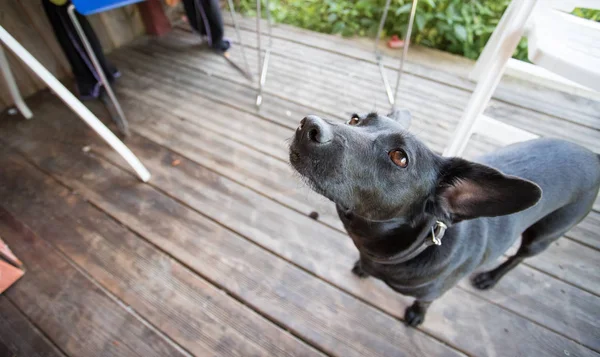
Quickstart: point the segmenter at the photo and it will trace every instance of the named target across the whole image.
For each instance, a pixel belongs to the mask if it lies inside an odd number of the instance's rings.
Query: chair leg
[[[236,16],[233,0],[227,0],[230,13],[238,41],[239,42],[244,62],[246,72],[247,76],[251,79],[252,77],[251,72],[247,58],[246,51],[243,42],[238,22]]]
[[[518,13],[520,8],[524,3],[520,1],[512,1],[508,6],[496,28],[487,42],[475,65],[469,75],[470,80],[478,80],[487,69],[500,48],[506,36],[506,29],[510,27],[511,23],[515,19],[515,15]]]
[[[77,32],[92,63],[107,94],[112,102],[114,107],[121,122],[119,126],[122,130],[124,135],[129,135],[128,123],[124,113],[115,95],[97,58],[79,22],[75,13],[75,8],[72,4],[68,7],[67,11],[72,22]]]
[[[143,182],[147,182],[151,176],[148,171],[134,154],[85,106],[59,81],[17,41],[0,25],[0,40],[21,60],[68,106],[114,149],[119,154],[124,158]]]
[[[379,44],[383,30],[384,25],[389,11],[391,0],[386,0],[384,8],[374,43],[374,50],[375,56],[379,69],[380,73],[384,86],[385,91],[388,98],[388,101],[393,107],[394,103],[394,98],[390,84],[386,74],[382,56],[379,50]]]
[[[34,116],[31,111],[27,106],[24,101],[21,95],[14,77],[10,68],[8,60],[2,46],[0,44],[0,69],[2,72],[6,82],[8,88],[14,103],[17,108],[26,119],[30,119]]]
[[[380,53],[378,48],[384,26],[389,10],[391,0],[387,0],[384,9],[379,25],[376,37],[374,43],[374,50],[376,59],[386,94],[390,105],[395,108],[401,77],[402,76],[404,63],[407,56],[416,10],[418,4],[418,0],[412,0],[412,3],[409,21],[406,34],[398,71],[395,89],[393,93],[387,77],[381,53]]]
[[[521,6],[515,11],[513,19],[508,24],[505,30],[508,33],[502,37],[502,41],[497,52],[491,60],[485,71],[481,76],[456,129],[449,146],[444,151],[443,156],[460,156],[464,150],[473,131],[477,119],[480,117],[492,96],[504,72],[506,65],[514,52],[523,33],[526,22],[535,6],[536,0],[525,0],[520,2]]]
[[[258,90],[256,98],[256,107],[260,108],[263,98],[263,91],[266,81],[272,44],[272,23],[269,5],[269,0],[265,0],[265,4],[267,19],[269,41],[265,53],[264,60],[262,57],[261,28],[260,24],[261,18],[261,0],[256,0],[257,12],[257,17],[256,22],[257,30],[257,43],[258,65]]]
[[[409,21],[407,31],[404,42],[403,51],[399,66],[396,83],[394,95],[394,100],[391,107],[395,108],[401,78],[403,71],[403,67],[408,53],[408,49],[410,44],[412,31],[417,8],[418,4],[418,0],[413,0],[412,3]]]

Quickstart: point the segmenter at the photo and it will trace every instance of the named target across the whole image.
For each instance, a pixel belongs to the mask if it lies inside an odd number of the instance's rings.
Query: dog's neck
[[[340,216],[346,227],[354,243],[361,253],[361,254],[369,259],[382,264],[397,264],[414,258],[430,245],[427,239],[430,239],[432,227],[437,223],[434,217],[423,217],[415,222],[410,222],[401,218],[384,221],[372,221],[356,215],[351,212],[343,212],[339,206]]]

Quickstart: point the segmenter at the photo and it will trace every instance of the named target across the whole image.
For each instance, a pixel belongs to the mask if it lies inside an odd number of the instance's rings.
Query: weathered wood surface
[[[121,305],[67,261],[55,249],[16,219],[6,209],[0,209],[0,234],[11,249],[26,265],[27,271],[24,277],[6,291],[5,295],[29,319],[35,322],[38,328],[64,353],[74,356],[185,356],[177,350],[156,331],[127,310],[125,306]]]
[[[3,169],[1,178],[5,185],[0,191],[3,197],[9,197],[4,203],[18,218],[30,223],[31,227],[98,282],[154,326],[159,328],[187,351],[196,355],[319,355],[316,351],[302,343],[285,331],[265,319],[140,238],[82,199],[28,164],[19,164],[14,157],[7,160],[0,159]],[[25,197],[10,197],[9,191],[21,192]],[[28,187],[38,187],[34,192]]]
[[[499,101],[526,108],[545,114],[600,130],[599,116],[600,108],[600,102],[554,90],[537,85],[530,84],[525,81],[513,81],[506,79],[500,83],[495,93],[493,103]],[[318,33],[282,24],[278,24],[271,29],[275,39],[273,43],[276,51],[281,49],[281,54],[290,54],[290,47],[300,43],[305,49],[314,48],[319,50],[319,57],[302,57],[301,60],[313,61],[321,65],[329,63],[337,67],[345,67],[339,61],[329,62],[321,60],[332,54],[342,54],[353,62],[358,61],[362,62],[375,63],[375,58],[371,41],[350,39]],[[409,52],[408,60],[404,67],[405,72],[450,86],[472,91],[475,86],[473,82],[461,76],[433,65],[424,65],[416,59],[412,59]],[[381,46],[381,51],[387,55],[383,57],[384,63],[390,72],[397,70],[400,51],[394,50]],[[245,39],[245,43],[253,43],[256,39],[256,19],[239,16],[238,20],[242,29],[250,33],[250,37]],[[230,17],[226,17],[224,22],[228,25],[227,32],[233,35],[232,21]],[[263,37],[267,34],[266,22],[262,19],[262,27]],[[448,54],[440,53],[446,62],[452,62]],[[277,39],[287,42],[282,47],[278,47]],[[179,27],[189,31],[189,26],[180,23]],[[429,57],[434,56],[434,50],[429,50]],[[372,79],[379,80],[378,72]],[[456,61],[466,61],[463,57]]]
[[[179,155],[166,151],[146,140],[131,139],[130,144],[154,173],[157,187],[250,240],[360,298],[397,317],[401,317],[403,309],[409,301],[374,280],[358,281],[348,271],[356,254],[348,238],[334,230],[314,223],[307,217],[285,209],[262,196],[186,160],[187,151]],[[566,349],[571,351],[578,345],[515,314],[507,313],[502,309],[459,289],[455,289],[446,295],[432,311],[426,331],[463,351],[475,354],[485,354],[502,348],[503,340],[496,341],[497,345],[484,342],[484,336],[510,333],[513,339],[523,338],[523,343],[515,344],[514,353],[553,353]],[[135,205],[125,211],[142,212],[151,217],[157,215],[143,202],[131,203],[127,196],[143,197],[146,202],[149,194],[127,193],[135,189],[131,184],[125,185],[126,189],[115,189],[116,178],[110,179],[110,167],[104,165],[99,177],[84,173],[98,170],[92,166],[82,168],[85,157],[76,159],[63,153],[70,152],[75,143],[64,144],[69,138],[76,137],[80,145],[96,141],[94,137],[70,134],[71,129],[79,132],[78,125],[65,125],[63,120],[49,119],[42,125],[20,125],[17,137],[25,136],[31,139],[22,145],[16,140],[9,140],[23,150],[46,171],[58,176],[61,181],[72,187],[125,224],[154,232],[164,232],[164,227],[151,228],[156,224],[124,212],[123,205]],[[451,322],[448,316],[468,316],[475,313],[483,322],[473,324],[466,321],[448,331],[446,324]],[[192,128],[178,128],[171,134],[162,132],[162,136],[174,142],[178,141],[189,142],[182,133],[187,133]],[[222,149],[233,157],[244,158],[250,150],[246,149],[242,152]],[[541,346],[524,343],[531,339],[547,341]],[[194,138],[212,145],[212,136]],[[62,158],[47,160],[58,151],[63,152]],[[100,149],[100,153],[115,159],[110,151]],[[171,166],[174,159],[183,160],[175,169]],[[472,336],[481,335],[481,343],[474,343]],[[98,188],[97,180],[111,188]],[[179,226],[174,222],[181,219],[169,218],[169,224]],[[133,129],[149,126],[145,121]],[[113,189],[120,193],[111,199]],[[136,116],[131,118],[132,123],[139,121]],[[156,233],[144,233],[145,238]],[[556,320],[560,315],[555,314],[551,319]],[[267,308],[261,306],[261,311],[268,312]],[[141,112],[143,118],[150,113]],[[48,137],[48,132],[58,135]],[[173,207],[169,211],[180,212]],[[57,113],[56,118],[65,117]],[[52,112],[61,111],[55,107]],[[466,306],[463,301],[471,301]],[[161,246],[165,243],[154,242]],[[184,253],[172,253],[177,256]]]
[[[60,357],[65,356],[50,342],[43,335],[15,306],[7,297],[0,295],[0,356],[29,357]]]

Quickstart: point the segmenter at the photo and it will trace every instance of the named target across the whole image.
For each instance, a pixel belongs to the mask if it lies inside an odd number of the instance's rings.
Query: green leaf
[[[408,3],[400,7],[395,10],[395,13],[397,16],[405,13],[409,13],[411,9],[412,5],[412,3]]]
[[[425,0],[426,3],[433,9],[435,9],[436,5],[435,1],[433,0]]]
[[[335,34],[340,33],[344,30],[345,26],[345,25],[343,22],[339,21],[333,25],[332,32],[333,33]]]
[[[337,14],[333,13],[329,14],[329,15],[327,19],[329,23],[334,23],[338,18]]]
[[[465,41],[467,40],[467,31],[463,25],[459,24],[455,24],[454,27],[454,33],[459,40],[464,42]]]
[[[426,21],[426,19],[424,15],[422,14],[416,14],[415,16],[415,20],[417,27],[418,31],[422,31],[425,25]]]

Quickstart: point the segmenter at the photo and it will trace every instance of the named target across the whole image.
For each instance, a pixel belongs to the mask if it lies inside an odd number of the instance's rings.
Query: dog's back
[[[511,215],[486,219],[497,235],[488,240],[491,249],[489,258],[497,258],[513,243],[513,239],[505,240],[500,237],[517,237],[522,234],[524,241],[531,241],[528,255],[536,254],[579,222],[589,213],[600,189],[600,156],[581,146],[562,140],[544,138],[516,144],[504,148],[479,158],[478,162],[494,167],[506,174],[520,177],[534,182],[542,188],[542,197],[536,205],[526,210]],[[520,197],[514,197],[517,201]]]
[[[557,139],[542,138],[508,146],[476,160],[499,170],[506,174],[520,177],[536,183],[543,189],[542,197],[538,204],[518,214],[528,222],[537,221],[534,217],[542,218],[557,209],[571,203],[584,201],[591,206],[596,198],[600,184],[600,157],[588,149],[573,143]]]

